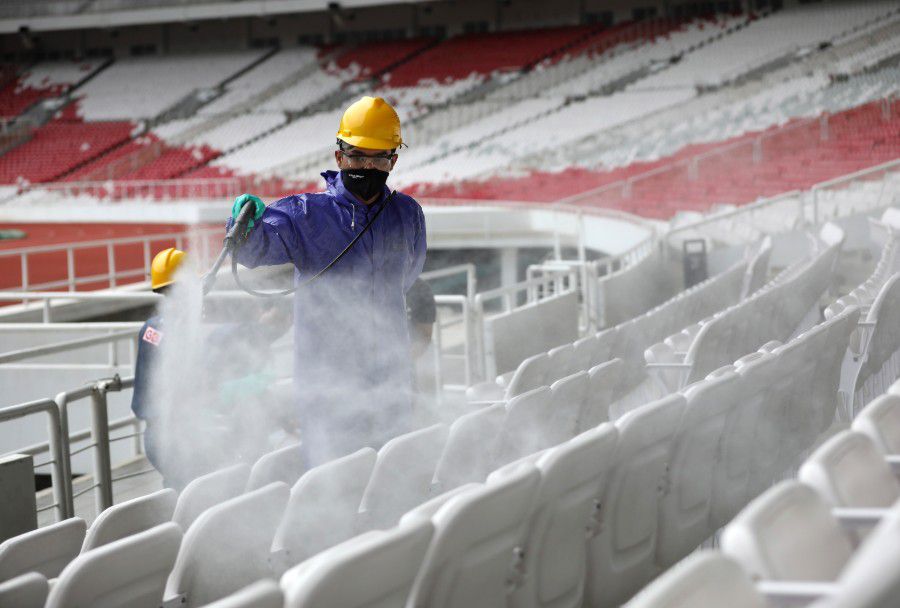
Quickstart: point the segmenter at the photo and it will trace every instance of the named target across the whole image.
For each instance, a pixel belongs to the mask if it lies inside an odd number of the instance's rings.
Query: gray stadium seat
[[[766,600],[756,589],[748,576],[735,561],[717,552],[709,551],[702,551],[692,554],[663,574],[639,593],[634,599],[627,604],[627,608],[707,608],[716,607],[739,608],[768,608]]]
[[[497,403],[462,416],[455,420],[449,430],[448,438],[437,465],[430,493],[435,496],[466,483],[483,482],[490,472],[496,448],[497,438],[506,415],[506,409],[504,403]]]
[[[618,420],[619,440],[614,467],[602,497],[598,524],[591,533],[588,544],[587,604],[594,607],[620,605],[657,574],[656,557],[658,526],[658,505],[661,488],[665,487],[670,452],[685,405],[684,397],[676,394],[638,408]]]
[[[262,456],[254,463],[250,472],[246,490],[251,491],[257,489],[274,482],[283,482],[289,486],[293,486],[306,469],[302,446],[297,444],[275,450]]]
[[[178,493],[171,489],[164,489],[159,491],[114,505],[101,512],[88,529],[81,549],[82,553],[108,543],[171,521],[174,511]]]
[[[175,564],[166,586],[166,600],[183,594],[185,608],[200,606],[225,597],[260,579],[274,576],[270,564],[270,549],[273,537],[288,500],[289,490],[285,483],[276,482],[265,487],[228,500],[204,511],[186,532]]]
[[[822,498],[810,487],[795,481],[784,481],[775,486],[749,504],[724,530],[721,536],[721,545],[724,552],[738,561],[749,574],[756,579],[783,581],[835,581],[853,552],[851,540]]]
[[[900,395],[890,393],[881,396],[868,404],[853,421],[852,428],[867,435],[875,444],[884,455],[900,455]]]
[[[291,489],[290,496],[284,515],[274,537],[273,551],[284,552],[283,561],[285,565],[294,565],[321,551],[346,540],[355,534],[359,506],[376,460],[376,452],[371,448],[364,448],[356,452],[318,466],[306,472]]]
[[[590,377],[586,371],[580,371],[555,381],[551,386],[552,398],[552,417],[545,424],[558,430],[559,436],[550,440],[554,443],[562,443],[576,434],[579,419],[587,401],[590,388]]]
[[[431,485],[437,465],[447,439],[448,427],[442,423],[428,428],[404,434],[389,441],[379,450],[375,465],[360,504],[358,526],[360,530],[387,528],[396,524],[405,512],[428,499]]]
[[[0,545],[0,582],[10,579],[29,572],[37,572],[49,579],[57,577],[63,569],[79,552],[85,535],[86,527],[85,521],[80,518],[70,518],[8,539]]]
[[[663,568],[671,566],[693,550],[715,531],[711,518],[714,472],[721,463],[719,459],[720,442],[731,411],[740,404],[740,378],[730,370],[713,378],[709,378],[690,387],[684,393],[687,402],[669,461],[669,482],[667,490],[660,502],[660,528],[658,534],[657,557],[658,565]]]
[[[456,496],[446,503],[432,518],[435,528],[435,534],[413,588],[408,608],[494,608],[506,604],[508,577],[518,571],[525,524],[540,480],[539,472],[533,466],[521,467],[518,472],[474,490]]]
[[[172,520],[180,526],[186,532],[194,521],[207,509],[243,493],[246,486],[250,471],[250,467],[245,464],[239,464],[215,471],[192,480],[181,492],[178,498]]]
[[[183,535],[176,524],[169,522],[124,538],[110,542],[80,555],[69,564],[52,587],[47,600],[47,608],[77,608],[89,606],[93,608],[116,608],[124,606],[131,608],[156,608],[161,604],[167,577],[175,561]]]
[[[505,395],[508,399],[551,383],[555,378],[550,377],[553,363],[546,352],[535,355],[524,360],[516,369],[507,387]]]
[[[560,445],[545,451],[537,461],[541,479],[530,518],[526,526],[524,571],[521,577],[521,585],[512,593],[510,605],[516,608],[547,608],[561,606],[581,606],[584,592],[587,554],[585,531],[597,523],[595,517],[611,469],[615,461],[618,433],[614,425],[607,423],[590,430]]]
[[[44,608],[49,589],[47,578],[36,572],[29,572],[0,583],[0,606],[12,608]]]
[[[832,437],[816,450],[804,463],[799,470],[798,479],[813,488],[833,507],[888,508],[900,500],[900,484],[885,461],[883,455],[866,435],[850,431],[844,431]]]
[[[285,608],[365,608],[379,606],[404,606],[435,530],[431,521],[421,519],[382,531],[371,531],[327,550],[286,572],[280,580],[286,596]]]
[[[206,605],[206,608],[284,608],[284,595],[278,583],[268,579],[258,581],[227,597]]]
[[[888,512],[884,518],[871,532],[850,559],[842,571],[834,594],[826,600],[815,604],[815,608],[894,608],[900,596],[900,515],[900,509],[894,508]]]
[[[547,424],[553,417],[553,396],[550,388],[545,386],[520,395],[510,400],[506,406],[506,415],[499,437],[495,466],[501,466],[517,460],[522,457],[552,446],[565,438],[559,439],[563,434],[560,429]]]
[[[578,418],[577,432],[581,433],[610,420],[609,410],[610,406],[620,395],[621,376],[624,365],[621,359],[617,358],[592,367],[589,371],[589,387],[587,397]]]

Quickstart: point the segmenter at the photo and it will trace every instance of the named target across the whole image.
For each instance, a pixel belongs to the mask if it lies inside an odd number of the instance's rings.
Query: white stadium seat
[[[621,375],[624,364],[621,359],[616,358],[595,366],[589,369],[589,387],[587,397],[578,417],[577,432],[584,432],[610,420],[610,407],[616,398],[620,396]]]
[[[785,481],[777,485],[749,504],[724,530],[721,536],[721,545],[724,552],[738,561],[754,579],[782,581],[835,581],[853,552],[851,540],[822,498],[810,487],[795,481]]]
[[[735,561],[719,553],[709,551],[695,552],[676,565],[649,585],[627,604],[627,608],[709,608],[715,606],[734,608],[767,608],[768,604],[762,595],[758,593],[749,577]]]
[[[900,455],[900,395],[888,393],[877,398],[866,406],[853,421],[852,426],[853,430],[866,434],[885,455]]]
[[[177,493],[171,489],[165,489],[114,505],[101,512],[88,529],[81,549],[82,553],[111,542],[171,521],[175,508]]]
[[[447,425],[439,424],[428,428],[404,434],[389,441],[380,449],[371,477],[362,498],[359,511],[358,529],[363,530],[387,528],[396,524],[404,512],[428,499],[436,468],[448,436]]]
[[[7,606],[11,608],[44,608],[49,589],[47,578],[36,572],[29,572],[0,583],[0,606]]]
[[[259,458],[251,469],[247,483],[247,491],[255,490],[274,482],[282,482],[292,487],[306,469],[302,446],[299,444],[284,447],[266,454]]]
[[[80,555],[67,566],[53,585],[47,600],[47,608],[74,608],[85,606],[96,608],[115,608],[123,606],[138,608],[156,608],[161,604],[167,578],[175,562],[183,535],[177,525],[170,522],[108,543]]]
[[[79,518],[70,518],[8,539],[0,545],[0,582],[4,581],[28,572],[37,572],[49,579],[56,578],[66,565],[79,553],[85,536],[86,528],[85,520]]]
[[[306,472],[291,489],[290,496],[284,515],[274,537],[273,550],[285,553],[284,562],[289,565],[297,564],[318,552],[350,538],[356,531],[359,506],[376,460],[376,452],[371,448],[364,448],[354,453],[320,465]]]
[[[526,526],[524,569],[521,578],[521,586],[514,591],[511,597],[511,605],[517,608],[542,608],[568,606],[581,606],[584,592],[587,554],[585,531],[595,523],[609,473],[615,461],[618,433],[614,425],[606,423],[543,453],[536,464],[541,474],[541,479],[530,518]]]
[[[799,470],[798,479],[813,488],[834,507],[888,508],[900,498],[900,484],[885,461],[884,456],[867,436],[854,431],[844,431],[832,437],[815,451],[804,463]]]
[[[219,504],[244,492],[250,472],[250,467],[245,464],[237,464],[232,466],[212,472],[192,480],[179,494],[172,520],[186,531],[199,516],[210,507]]]
[[[496,441],[506,416],[506,409],[503,403],[498,403],[459,417],[450,427],[448,438],[437,464],[431,488],[431,495],[437,495],[464,484],[475,482],[483,482],[491,471]]]
[[[284,608],[284,595],[278,583],[272,580],[265,579],[252,584],[237,592],[223,599],[207,604],[206,608]]]
[[[270,549],[275,531],[282,516],[288,499],[289,489],[285,484],[278,482],[221,503],[208,509],[200,515],[186,532],[166,587],[166,599],[183,596],[182,605],[188,608],[206,604],[235,592],[259,579],[273,576],[270,560]]]
[[[523,466],[515,473],[476,489],[456,496],[443,505],[432,518],[435,528],[435,535],[424,559],[410,597],[409,608],[492,608],[505,605],[510,575],[516,573],[521,566],[521,549],[524,536],[524,528],[540,479],[540,473],[532,466]]]
[[[580,371],[554,382],[551,386],[552,418],[543,424],[557,428],[559,432],[558,438],[553,438],[553,443],[560,443],[572,437],[576,434],[580,417],[585,408],[590,389],[590,377],[587,371]]]
[[[669,567],[698,546],[715,531],[712,521],[714,471],[723,464],[720,459],[720,443],[727,422],[734,408],[739,406],[740,378],[730,370],[719,376],[696,384],[685,390],[686,405],[673,446],[669,466],[668,488],[660,503],[660,525],[657,549],[658,565],[663,568]]]
[[[398,526],[386,531],[371,531],[327,550],[286,572],[280,580],[286,597],[286,608],[362,608],[378,606],[404,606],[434,533],[434,527],[429,520],[419,520]]]
[[[842,572],[834,593],[831,597],[815,604],[815,608],[892,608],[897,605],[897,599],[900,595],[900,525],[900,509],[893,508],[871,532],[849,560]]]
[[[501,431],[497,440],[498,444],[496,457],[494,462],[495,466],[501,466],[517,460],[522,457],[552,446],[564,439],[562,429],[547,423],[553,419],[553,394],[549,387],[545,386],[517,396],[506,404],[506,414]]]
[[[622,604],[658,573],[656,562],[658,527],[658,505],[661,491],[665,488],[670,451],[685,407],[685,398],[676,394],[638,408],[618,420],[619,443],[612,472],[601,499],[597,525],[590,531],[588,543],[587,605],[597,608]]]

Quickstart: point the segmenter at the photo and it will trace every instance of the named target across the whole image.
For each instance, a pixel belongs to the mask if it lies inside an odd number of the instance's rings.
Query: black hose
[[[371,228],[382,212],[393,199],[396,191],[391,191],[388,197],[372,218],[366,225],[333,260],[311,277],[292,288],[273,292],[264,292],[255,290],[245,285],[240,279],[237,267],[237,253],[243,241],[239,238],[232,241],[230,247],[226,236],[226,249],[231,248],[232,274],[235,282],[238,287],[250,295],[263,298],[287,296],[296,292],[298,288],[307,286],[327,272],[341,260],[367,231]],[[240,222],[235,221],[235,227]]]

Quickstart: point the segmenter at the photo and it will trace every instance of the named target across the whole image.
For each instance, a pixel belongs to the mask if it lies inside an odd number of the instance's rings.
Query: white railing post
[[[111,288],[116,286],[115,266],[114,251],[114,247],[112,243],[107,243],[107,256],[109,276],[109,285]]]
[[[72,247],[67,247],[66,251],[67,259],[67,274],[69,291],[75,291],[76,289],[74,258],[74,251]]]

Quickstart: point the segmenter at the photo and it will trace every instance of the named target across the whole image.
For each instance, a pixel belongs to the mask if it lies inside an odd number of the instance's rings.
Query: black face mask
[[[370,168],[365,169],[342,169],[340,173],[344,187],[363,201],[367,201],[382,192],[388,176],[388,172]]]

